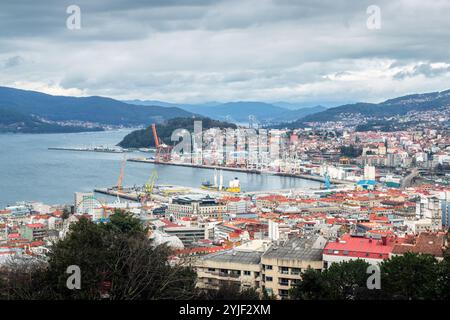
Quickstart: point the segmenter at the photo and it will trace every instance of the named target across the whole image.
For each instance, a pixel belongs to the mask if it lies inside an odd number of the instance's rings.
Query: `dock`
[[[256,174],[268,174],[278,176],[297,178],[307,180],[315,181],[324,183],[325,181],[324,177],[305,174],[297,174],[277,172],[268,172],[255,169],[251,169],[235,167],[230,167],[207,165],[202,165],[186,163],[162,162],[158,162],[152,159],[144,158],[131,158],[126,161],[144,163],[159,165],[163,165],[176,166],[196,168],[203,169],[219,170],[236,172]],[[353,183],[348,181],[335,179],[329,179],[332,184],[344,185],[353,184]]]

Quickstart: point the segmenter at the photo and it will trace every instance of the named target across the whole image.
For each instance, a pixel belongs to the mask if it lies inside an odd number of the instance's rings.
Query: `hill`
[[[0,108],[5,112],[9,112],[19,117],[19,114],[26,117],[34,116],[46,122],[63,122],[67,121],[78,122],[87,122],[105,125],[128,126],[136,126],[147,125],[152,122],[160,122],[171,118],[192,116],[192,114],[179,108],[173,107],[149,106],[141,106],[128,104],[109,98],[96,96],[84,97],[55,96],[37,92],[5,87],[0,87]],[[5,126],[6,122],[0,118],[0,125]]]
[[[328,109],[322,112],[308,116],[303,119],[304,122],[310,121],[311,122],[316,121],[320,122],[327,121],[336,121],[348,116],[349,115],[360,115],[369,118],[376,118],[378,119],[392,117],[398,115],[405,115],[409,112],[414,111],[423,112],[421,111],[438,110],[443,109],[450,106],[450,90],[446,90],[448,91],[409,95],[388,100],[378,104],[362,103],[350,104]]]
[[[192,133],[194,129],[194,120],[202,120],[202,129],[204,130],[216,127],[223,128],[236,128],[235,124],[228,123],[201,117],[194,118],[179,118],[171,119],[157,126],[158,137],[166,144],[172,145],[171,138],[172,132],[177,129],[185,129]],[[118,145],[124,148],[144,148],[155,147],[155,142],[154,140],[151,125],[145,129],[137,130],[132,132],[126,136],[124,138]]]
[[[7,110],[0,108],[0,133],[60,133],[75,132],[92,131],[96,131],[103,130],[99,127],[92,127],[88,128],[81,126],[77,125],[63,126],[58,124],[45,122],[33,116],[24,115],[15,111]]]
[[[289,124],[282,124],[276,127],[301,127],[308,123],[318,122],[341,121],[356,125],[385,122],[385,123],[398,121],[400,116],[403,121],[411,121],[411,123],[418,120],[417,117],[432,112],[444,114],[450,112],[450,90],[446,91],[409,95],[387,100],[378,104],[372,103],[361,103],[349,104],[327,109],[321,112],[305,116],[305,117]]]

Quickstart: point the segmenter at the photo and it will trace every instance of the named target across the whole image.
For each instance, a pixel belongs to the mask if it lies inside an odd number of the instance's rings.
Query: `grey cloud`
[[[20,56],[16,55],[16,56],[9,57],[3,64],[4,68],[10,68],[15,67],[23,63],[24,61],[24,59]]]
[[[439,76],[450,72],[450,66],[432,67],[430,63],[422,63],[415,65],[412,70],[401,71],[395,74],[393,78],[401,80],[409,77],[413,77],[417,76],[422,75],[428,78],[437,77]]]
[[[250,99],[308,101],[365,100],[386,98],[407,92],[428,90],[428,86],[444,86],[448,81],[448,68],[431,68],[430,62],[450,63],[450,39],[449,2],[424,3],[418,0],[380,0],[375,2],[382,8],[382,29],[374,31],[366,29],[366,9],[373,1],[317,0],[224,0],[220,1],[194,0],[123,1],[115,0],[57,0],[29,1],[20,0],[0,3],[0,60],[6,68],[0,79],[2,85],[11,85],[26,81],[59,86],[63,90],[78,89],[87,94],[101,94],[124,98],[153,98],[184,101],[195,100],[241,100]],[[82,30],[69,31],[65,26],[67,6],[75,2],[82,9]],[[378,61],[387,73],[397,70],[391,78],[378,75],[371,64]],[[432,80],[424,84],[414,80],[420,74]],[[355,73],[360,77],[358,81],[350,80]],[[407,68],[415,64],[413,71]],[[447,89],[439,87],[431,90]]]

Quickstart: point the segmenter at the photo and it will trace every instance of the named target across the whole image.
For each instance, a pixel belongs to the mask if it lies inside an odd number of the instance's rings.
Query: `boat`
[[[241,192],[240,183],[239,179],[236,177],[232,180],[229,181],[229,186],[224,188],[223,185],[223,176],[222,171],[220,171],[219,180],[219,184],[217,183],[218,177],[217,170],[215,170],[214,175],[214,183],[211,183],[208,179],[208,181],[203,182],[200,188],[205,190],[224,191],[234,193],[239,193]]]

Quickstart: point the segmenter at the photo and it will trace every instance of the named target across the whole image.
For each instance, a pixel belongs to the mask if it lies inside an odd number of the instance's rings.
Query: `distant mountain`
[[[287,110],[267,103],[259,102],[230,102],[214,106],[203,106],[199,105],[181,106],[181,108],[190,112],[199,114],[214,119],[231,121],[236,122],[248,122],[250,114],[254,116],[259,120],[269,121],[275,118]]]
[[[23,90],[5,87],[0,87],[0,108],[5,112],[15,113],[18,118],[20,114],[28,119],[32,116],[38,119],[42,122],[64,122],[68,121],[97,123],[103,125],[134,126],[147,125],[152,122],[158,122],[177,117],[189,117],[193,114],[179,108],[173,107],[149,106],[139,106],[125,103],[109,98],[96,96],[84,97],[55,96],[33,91]],[[4,120],[0,117],[0,125],[6,125]]]
[[[311,105],[315,105],[312,103],[295,103],[280,101],[276,102],[272,102],[271,104],[285,109],[292,110],[297,110],[307,108],[311,108]],[[325,109],[330,108],[330,106],[322,105],[323,104],[318,104],[319,107],[319,105],[321,106]]]
[[[123,102],[139,105],[153,105],[167,107],[178,107],[189,112],[218,120],[222,120],[240,123],[245,123],[249,121],[249,116],[253,115],[257,121],[264,123],[291,121],[296,120],[310,114],[322,111],[327,107],[319,106],[313,107],[309,106],[292,104],[285,102],[272,103],[256,102],[230,102],[226,103],[212,102],[197,104],[177,104],[154,100],[126,100]],[[282,105],[287,106],[282,108]]]
[[[129,104],[145,106],[151,106],[170,107],[179,107],[179,105],[174,103],[170,103],[162,101],[156,100],[143,100],[136,99],[132,100],[122,100],[122,102]]]
[[[289,110],[283,114],[275,118],[275,121],[283,122],[296,121],[305,117],[309,115],[314,114],[327,110],[327,108],[319,105],[320,106],[309,107],[296,110]]]
[[[288,127],[299,126],[311,122],[343,121],[357,125],[367,123],[378,123],[381,121],[395,121],[395,118],[409,116],[413,117],[415,114],[435,111],[448,112],[450,109],[450,90],[445,91],[421,94],[414,94],[387,100],[378,104],[370,103],[360,103],[348,104],[332,108],[306,116],[300,120],[290,123]]]
[[[290,110],[276,106],[272,104],[260,102],[230,102],[212,106],[201,106],[197,105],[183,106],[179,106],[187,111],[215,119],[241,123],[245,123],[249,121],[249,116],[254,116],[257,121],[264,123],[273,123],[296,120],[310,114],[325,110],[325,108],[321,106],[304,108],[297,110]]]
[[[219,102],[213,102],[215,101],[198,104],[190,104],[176,103],[172,103],[156,100],[143,100],[135,99],[133,100],[123,100],[122,102],[130,104],[149,106],[175,107],[182,108],[183,108],[183,106],[187,107],[196,106],[203,106],[207,107],[216,106],[222,104]]]
[[[179,118],[171,119],[164,123],[157,126],[158,137],[165,143],[169,145],[173,145],[171,138],[173,131],[177,129],[185,129],[192,133],[194,128],[194,120],[202,120],[202,130],[204,130],[215,127],[222,128],[236,128],[235,124],[228,123],[201,117],[194,118]],[[126,136],[124,138],[118,145],[125,148],[144,148],[155,147],[155,142],[154,140],[151,125],[145,129],[137,130],[132,132]]]

